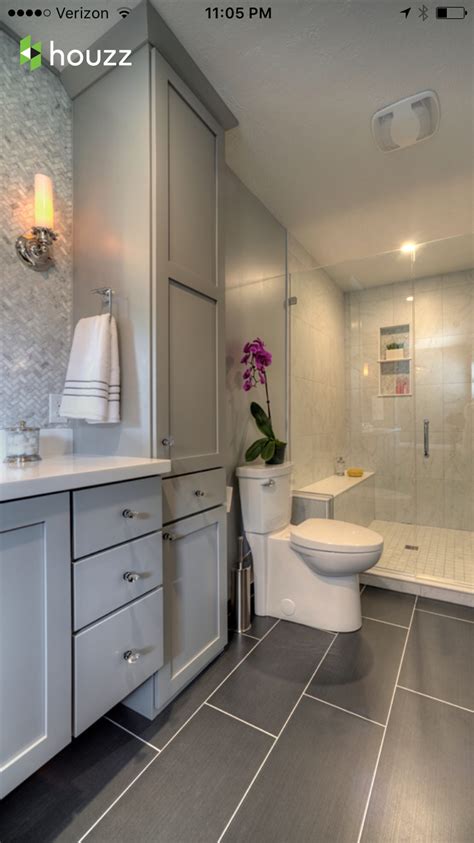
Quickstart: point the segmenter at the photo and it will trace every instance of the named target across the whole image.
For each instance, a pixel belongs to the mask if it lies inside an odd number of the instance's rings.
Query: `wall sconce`
[[[52,245],[57,236],[53,230],[53,190],[51,178],[43,174],[35,174],[35,224],[30,233],[18,237],[15,244],[17,255],[24,264],[35,271],[42,272],[48,271],[50,267],[54,265],[54,260],[52,254]]]

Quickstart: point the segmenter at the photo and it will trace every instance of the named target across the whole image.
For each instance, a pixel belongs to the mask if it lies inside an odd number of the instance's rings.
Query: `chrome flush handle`
[[[276,481],[272,478],[268,479],[268,480],[261,484],[264,487],[272,487],[276,485]]]

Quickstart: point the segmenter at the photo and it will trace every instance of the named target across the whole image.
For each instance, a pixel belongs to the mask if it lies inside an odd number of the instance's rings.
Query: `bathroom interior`
[[[474,589],[474,291],[472,11],[447,21],[433,8],[401,10],[392,3],[296,1],[209,8],[183,0],[105,0],[87,14],[80,2],[67,3],[71,16],[32,0],[27,5],[5,0],[0,9],[0,221],[0,840],[8,841],[243,841],[377,843],[459,843],[472,840]],[[245,457],[255,441],[270,421],[271,459]],[[248,344],[258,341],[269,355],[263,364]],[[106,51],[117,53],[113,67],[102,66]],[[265,408],[261,428],[250,402]]]

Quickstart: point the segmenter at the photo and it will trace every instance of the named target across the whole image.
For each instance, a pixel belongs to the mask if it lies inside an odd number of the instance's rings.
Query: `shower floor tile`
[[[474,587],[474,532],[427,526],[422,526],[378,520],[374,520],[369,527],[380,533],[384,539],[384,552],[376,568],[389,570],[398,573],[444,580]],[[409,549],[408,545],[419,549]]]

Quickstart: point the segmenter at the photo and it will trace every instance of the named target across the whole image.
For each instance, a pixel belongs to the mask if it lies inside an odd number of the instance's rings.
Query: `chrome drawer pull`
[[[130,583],[133,583],[139,580],[141,576],[139,573],[127,571],[123,574],[123,578],[126,582]]]
[[[178,537],[173,534],[168,532],[164,532],[163,535],[163,540],[170,541],[176,541]]]
[[[138,518],[142,516],[142,513],[127,508],[123,510],[122,515],[123,517],[127,519],[131,519]]]
[[[198,489],[194,491],[194,495],[197,497],[202,497],[206,496],[206,492]]]
[[[134,650],[129,649],[131,650],[127,650],[123,653],[123,657],[129,664],[133,664],[138,661],[140,657],[140,653]]]
[[[171,447],[175,444],[174,442],[174,438],[170,436],[166,437],[165,437],[161,440],[163,445],[166,447]]]

